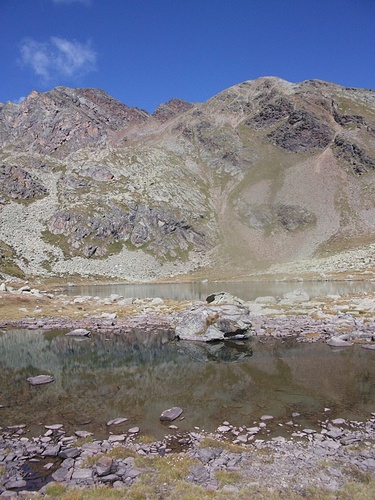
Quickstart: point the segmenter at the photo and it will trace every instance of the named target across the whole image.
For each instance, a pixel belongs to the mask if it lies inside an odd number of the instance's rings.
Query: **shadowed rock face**
[[[32,177],[30,173],[19,167],[2,165],[0,168],[0,193],[3,195],[13,199],[31,199],[45,196],[48,192],[46,188],[42,184]]]
[[[136,279],[189,272],[202,267],[210,269],[212,277],[247,272],[287,261],[312,258],[375,242],[374,205],[375,184],[375,91],[347,88],[317,80],[293,84],[274,77],[267,77],[233,86],[203,103],[191,103],[175,98],[159,106],[153,114],[118,102],[101,90],[58,87],[46,93],[32,92],[21,104],[7,103],[0,106],[0,226],[0,240],[15,258],[16,267],[27,275],[81,274]]]

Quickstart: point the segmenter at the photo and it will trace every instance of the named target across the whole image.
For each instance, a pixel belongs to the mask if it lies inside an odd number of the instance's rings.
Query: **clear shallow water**
[[[332,350],[326,345],[273,341],[263,344],[256,339],[240,343],[210,345],[171,341],[167,335],[146,335],[131,331],[126,338],[114,335],[107,339],[94,335],[91,339],[77,340],[57,332],[17,330],[0,333],[0,362],[1,366],[0,393],[0,426],[26,424],[33,434],[44,432],[43,424],[63,423],[67,431],[86,430],[94,432],[97,437],[108,437],[107,421],[117,417],[129,417],[127,424],[110,428],[115,434],[139,425],[141,432],[160,438],[169,432],[168,425],[159,422],[160,412],[172,406],[182,406],[185,419],[176,423],[181,430],[192,430],[195,425],[210,432],[225,420],[237,425],[251,426],[263,414],[275,415],[275,423],[289,421],[292,410],[301,412],[301,425],[315,427],[318,419],[323,417],[323,408],[330,407],[330,416],[366,420],[375,409],[375,353],[356,346],[347,350]],[[31,388],[26,380],[30,375],[53,374],[55,383]]]
[[[224,290],[245,300],[253,300],[257,297],[270,295],[282,297],[284,293],[299,289],[303,289],[312,297],[328,295],[355,293],[375,290],[375,283],[360,281],[344,281],[340,282],[273,282],[264,283],[244,282],[218,282],[143,284],[119,284],[69,287],[63,292],[73,296],[78,295],[107,297],[114,293],[128,298],[132,297],[139,298],[150,298],[159,297],[164,299],[185,300],[205,300],[209,294]]]

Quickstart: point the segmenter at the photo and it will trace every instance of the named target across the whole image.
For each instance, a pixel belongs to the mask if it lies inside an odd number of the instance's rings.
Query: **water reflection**
[[[182,406],[186,420],[177,423],[181,429],[197,426],[211,431],[225,419],[237,425],[250,425],[264,413],[271,413],[278,419],[289,419],[291,411],[298,411],[303,414],[307,425],[316,420],[324,407],[332,407],[332,415],[360,419],[367,418],[375,403],[375,353],[358,347],[334,353],[327,345],[304,345],[293,342],[283,343],[274,341],[262,344],[256,339],[245,342],[230,342],[207,345],[173,341],[171,335],[146,335],[136,331],[130,332],[126,338],[115,334],[109,337],[97,336],[80,341],[57,332],[16,330],[0,334],[0,360],[2,371],[0,385],[1,425],[26,423],[34,432],[42,432],[41,424],[63,423],[68,430],[87,429],[95,432],[98,437],[108,436],[107,421],[120,416],[128,416],[129,422],[115,433],[137,424],[143,431],[160,438],[167,430],[159,421],[160,412],[171,406]],[[53,374],[55,382],[46,386],[30,387],[26,381],[27,376],[42,374]]]
[[[343,282],[271,282],[267,283],[231,282],[216,282],[149,284],[120,284],[89,286],[76,286],[67,288],[64,292],[72,296],[77,295],[107,297],[114,293],[128,298],[132,297],[143,298],[160,297],[164,299],[185,300],[205,300],[208,295],[215,292],[219,292],[224,290],[245,300],[252,300],[260,296],[271,296],[279,297],[298,288],[304,290],[312,297],[340,294],[341,295],[375,290],[375,283],[371,282],[341,281]]]

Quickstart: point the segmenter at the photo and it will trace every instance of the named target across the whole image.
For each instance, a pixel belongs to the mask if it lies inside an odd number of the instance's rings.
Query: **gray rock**
[[[196,465],[189,468],[190,473],[187,479],[192,482],[194,482],[200,484],[206,483],[210,478],[210,476],[208,472],[205,468],[204,466],[200,465]]]
[[[80,438],[85,438],[93,435],[93,433],[88,431],[77,431],[76,430],[75,435]]]
[[[61,451],[60,450],[59,457],[60,457],[64,459],[75,458],[77,458],[81,453],[81,452],[78,448],[72,447],[74,448],[68,448]]]
[[[59,453],[61,447],[60,444],[56,444],[58,445],[47,447],[45,450],[42,454],[42,456],[49,456],[56,457]]]
[[[113,459],[109,457],[105,456],[104,456],[100,458],[96,464],[96,471],[98,476],[106,476],[110,474],[115,471],[114,463]]]
[[[210,342],[218,340],[223,340],[241,338],[247,338],[250,334],[251,320],[250,322],[249,311],[246,307],[235,305],[224,305],[220,306],[194,306],[178,314],[175,332],[177,338],[181,340],[189,340],[206,342]]]
[[[223,291],[223,292],[214,293],[210,295],[206,298],[206,302],[212,305],[225,305],[223,304],[232,305],[244,305],[245,303],[243,300],[228,293]]]
[[[140,428],[138,427],[133,427],[128,430],[129,434],[136,434],[140,432]]]
[[[163,421],[173,421],[175,420],[182,414],[183,410],[179,407],[173,407],[171,408],[166,410],[162,412],[162,414],[160,416],[160,420]]]
[[[352,343],[341,339],[339,337],[333,336],[327,341],[327,344],[332,347],[349,347],[353,345]]]
[[[119,479],[119,477],[115,474],[108,474],[110,475],[102,476],[100,477],[100,481],[104,483],[113,483]]]
[[[39,376],[29,377],[28,376],[27,380],[30,384],[31,385],[38,385],[47,384],[53,382],[54,382],[54,377],[50,375],[37,375]]]
[[[23,488],[27,485],[26,481],[22,480],[12,480],[5,483],[5,487],[10,490],[15,489]]]
[[[70,470],[69,469],[64,467],[61,467],[55,471],[51,476],[56,482],[62,482],[62,481],[70,479],[72,474]]]
[[[113,435],[109,436],[108,441],[111,443],[117,442],[121,442],[125,441],[126,437],[126,436],[122,434],[123,435]]]
[[[91,333],[87,329],[81,328],[77,328],[65,334],[66,336],[81,337],[91,337]]]
[[[222,454],[223,450],[222,448],[202,448],[198,450],[197,456],[199,460],[205,464],[209,463],[210,461],[215,459],[219,457]]]
[[[124,417],[120,417],[113,419],[107,422],[107,426],[115,425],[119,425],[123,423],[128,421],[128,419]]]
[[[83,469],[78,469],[73,472],[72,477],[73,480],[82,480],[91,479],[93,475],[93,473],[92,469],[88,468],[81,468]]]

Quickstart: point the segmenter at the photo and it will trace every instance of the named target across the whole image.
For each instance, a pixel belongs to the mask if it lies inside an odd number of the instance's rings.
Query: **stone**
[[[77,328],[65,334],[66,336],[81,337],[91,337],[91,333],[87,329],[81,328]]]
[[[128,430],[129,434],[136,434],[140,432],[140,428],[138,427],[133,427]]]
[[[173,407],[171,408],[166,410],[162,412],[162,414],[160,416],[160,420],[163,421],[173,421],[175,420],[182,414],[183,410],[179,407]]]
[[[54,377],[50,375],[37,375],[39,376],[28,377],[27,380],[30,384],[31,385],[41,385],[50,383],[54,382]]]
[[[100,477],[100,481],[104,483],[113,483],[119,479],[119,477],[115,474],[108,474],[110,475],[102,476]]]
[[[264,415],[260,417],[260,420],[263,421],[269,421],[274,419],[274,417],[270,415]]]
[[[82,452],[78,449],[80,448],[71,447],[73,448],[68,448],[60,451],[59,453],[59,457],[64,458],[62,459],[77,458],[81,453]]]
[[[96,464],[96,472],[98,476],[106,476],[112,472],[114,472],[114,462],[112,458],[105,456],[104,456],[100,458]]]
[[[27,484],[25,480],[12,480],[5,483],[5,487],[10,490],[23,488],[26,487]]]
[[[309,295],[302,289],[298,289],[291,292],[286,293],[283,295],[283,299],[280,302],[280,304],[286,304],[286,305],[290,303],[308,302],[310,299]]]
[[[352,343],[345,340],[340,339],[339,337],[333,336],[327,341],[327,344],[332,347],[349,347],[353,345]]]
[[[61,447],[60,444],[56,444],[58,445],[47,447],[43,453],[42,452],[42,456],[50,456],[54,457],[58,456],[59,452]]]
[[[106,425],[109,426],[115,425],[119,425],[123,423],[128,421],[128,418],[123,417],[119,417],[108,421]]]
[[[223,426],[219,426],[217,429],[218,432],[223,433],[229,432],[231,429],[232,428],[226,425],[221,425]]]
[[[84,438],[89,437],[93,435],[93,433],[88,431],[75,431],[75,435],[80,438]]]
[[[213,305],[221,305],[225,304],[234,305],[244,305],[245,303],[243,300],[228,293],[223,291],[223,292],[214,293],[206,297],[206,302]]]
[[[111,435],[110,437],[109,435],[108,441],[111,443],[117,442],[121,442],[125,441],[126,437],[125,435]]]
[[[215,306],[195,306],[183,311],[177,315],[177,322],[175,330],[176,339],[207,342],[211,342],[219,340],[240,339],[250,337],[251,322],[249,314],[249,309],[243,306],[233,305],[217,305]]]
[[[74,480],[84,480],[91,479],[93,475],[93,473],[92,469],[88,468],[81,468],[83,469],[78,469],[73,471],[72,478]]]

